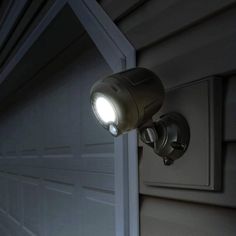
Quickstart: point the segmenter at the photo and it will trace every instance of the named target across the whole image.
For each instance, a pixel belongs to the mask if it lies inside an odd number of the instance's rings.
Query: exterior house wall
[[[236,231],[235,223],[236,217],[236,181],[236,164],[235,160],[236,150],[236,118],[235,114],[236,106],[236,87],[235,80],[236,58],[236,48],[235,44],[236,34],[235,28],[236,12],[236,1],[189,1],[179,0],[119,1],[104,1],[99,2],[114,20],[121,30],[135,47],[137,51],[137,65],[151,69],[159,75],[167,90],[182,86],[193,81],[199,81],[210,76],[217,76],[222,78],[223,86],[223,106],[222,115],[223,119],[222,146],[222,167],[223,171],[222,186],[221,191],[204,191],[173,188],[151,187],[140,181],[140,208],[141,236],[164,235],[234,235]],[[114,7],[119,2],[119,8]],[[139,175],[143,175],[142,168]],[[145,159],[144,155],[141,160]]]

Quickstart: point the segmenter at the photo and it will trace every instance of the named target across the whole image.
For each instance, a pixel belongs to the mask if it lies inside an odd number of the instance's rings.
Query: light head
[[[152,71],[142,68],[136,68],[115,74],[114,74],[96,82],[91,89],[90,98],[92,107],[96,117],[102,126],[110,132],[114,137],[134,129],[138,128],[151,119],[154,114],[159,110],[163,103],[164,99],[164,88],[159,78]]]

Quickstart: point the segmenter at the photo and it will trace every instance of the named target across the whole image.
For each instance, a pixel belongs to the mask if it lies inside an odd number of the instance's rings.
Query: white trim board
[[[116,236],[139,236],[139,215],[138,180],[138,169],[137,146],[137,134],[135,130],[127,134],[115,139],[115,193],[116,201],[115,208],[116,216],[115,214],[116,222]],[[94,0],[70,0],[69,2],[72,8],[87,32],[108,64],[115,73],[125,69],[135,67],[136,63],[136,52],[133,46],[128,41],[113,22],[107,15],[98,3]]]

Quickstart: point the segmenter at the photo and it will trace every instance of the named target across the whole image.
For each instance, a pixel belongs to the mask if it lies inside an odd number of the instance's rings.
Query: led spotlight
[[[95,83],[91,90],[91,102],[93,110],[98,120],[104,128],[111,132],[112,135],[117,136],[140,126],[152,117],[160,108],[164,100],[164,88],[159,78],[152,72],[143,68],[137,68],[115,74],[101,80]],[[116,130],[116,132],[112,132],[113,128],[109,128],[111,124]]]
[[[158,76],[148,69],[142,68],[135,68],[112,75],[98,81],[92,86],[90,94],[90,99],[93,111],[97,119],[103,127],[115,137],[134,129],[138,128],[139,130],[141,139],[148,145],[154,148],[154,150],[159,156],[163,157],[165,164],[169,164],[181,156],[187,148],[189,140],[189,131],[188,124],[182,116],[177,114],[166,114],[164,118],[158,122],[152,122],[152,116],[159,111],[164,101],[165,93],[162,83]]]

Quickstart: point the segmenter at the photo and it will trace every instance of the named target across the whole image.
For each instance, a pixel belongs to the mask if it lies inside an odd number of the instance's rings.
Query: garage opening
[[[91,85],[97,80],[112,73],[111,69],[107,64],[69,7],[65,6],[10,74],[8,80],[2,85],[0,121],[0,214],[0,235],[45,235],[52,236],[79,235],[94,236],[115,235],[114,202],[114,145],[113,138],[98,125],[92,113],[89,103],[89,93]]]

